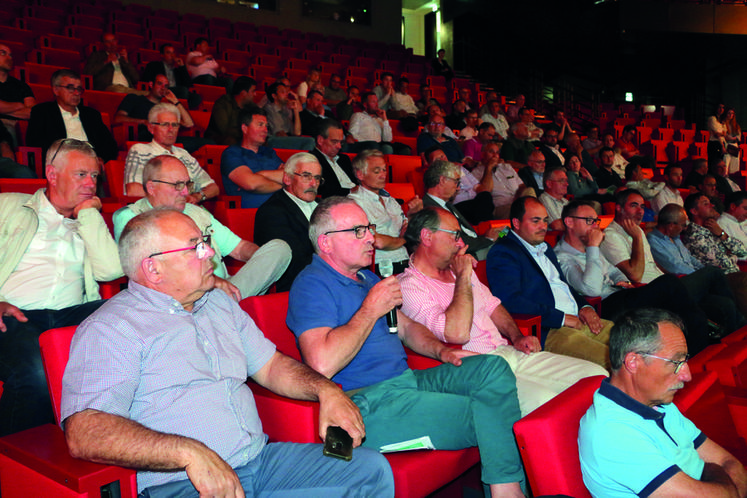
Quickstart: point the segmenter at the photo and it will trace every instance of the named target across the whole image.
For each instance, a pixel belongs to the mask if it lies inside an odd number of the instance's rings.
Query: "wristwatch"
[[[207,197],[203,191],[200,191],[201,195],[200,203],[201,202],[206,201]]]

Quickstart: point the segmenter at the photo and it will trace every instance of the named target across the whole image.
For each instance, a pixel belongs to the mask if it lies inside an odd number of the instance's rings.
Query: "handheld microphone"
[[[386,314],[387,324],[389,328],[389,333],[397,333],[397,309],[398,308],[394,307]],[[379,262],[379,272],[382,278],[386,278],[393,275],[393,264],[391,260],[386,260]]]

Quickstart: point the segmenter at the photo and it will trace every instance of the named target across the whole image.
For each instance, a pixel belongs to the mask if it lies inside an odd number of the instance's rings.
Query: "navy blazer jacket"
[[[542,320],[542,340],[543,344],[548,330],[562,327],[564,312],[556,308],[550,284],[539,266],[529,252],[519,240],[515,233],[512,231],[504,237],[497,240],[489,252],[487,259],[487,275],[491,292],[501,300],[508,312],[540,315]],[[553,249],[548,245],[545,253],[556,268],[562,281],[567,284]],[[588,304],[569,284],[569,288],[579,308]]]

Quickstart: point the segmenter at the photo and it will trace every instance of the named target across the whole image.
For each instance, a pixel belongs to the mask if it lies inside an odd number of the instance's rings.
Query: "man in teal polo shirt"
[[[672,401],[677,390],[692,378],[687,362],[688,352],[680,318],[668,311],[653,309],[635,309],[627,312],[618,318],[610,333],[610,361],[613,373],[594,395],[593,404],[581,420],[579,432],[579,453],[584,482],[593,496],[606,498],[639,496],[742,497],[747,496],[747,472],[742,464],[726,450],[711,440],[681,414]]]
[[[163,155],[154,157],[147,162],[143,170],[142,184],[145,194],[144,198],[115,212],[113,218],[115,236],[117,240],[128,221],[141,213],[160,206],[168,206],[182,211],[194,221],[203,234],[211,237],[210,244],[216,254],[212,257],[216,286],[224,290],[239,300],[246,297],[262,294],[283,274],[291,260],[291,249],[283,240],[272,240],[260,247],[250,241],[242,239],[214,218],[212,214],[203,208],[187,202],[192,183],[185,165],[174,156]],[[226,256],[230,256],[235,259],[246,263],[235,275],[229,276],[225,265],[221,259]]]

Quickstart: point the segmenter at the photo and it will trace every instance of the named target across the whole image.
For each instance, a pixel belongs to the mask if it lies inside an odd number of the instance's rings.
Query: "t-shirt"
[[[146,97],[141,95],[131,94],[127,94],[118,107],[117,111],[121,110],[127,113],[128,117],[136,119],[147,119],[149,111],[156,105]],[[151,133],[148,130],[146,125],[140,124],[138,127],[138,141],[151,141],[153,137]]]
[[[246,191],[234,183],[228,176],[232,171],[241,166],[247,166],[255,173],[266,170],[276,170],[283,162],[272,148],[261,145],[256,153],[252,150],[236,145],[234,146],[229,146],[223,153],[221,157],[221,170],[223,177],[223,183],[227,195],[237,195],[242,197],[242,208],[256,208],[263,204],[273,193],[257,193]]]

